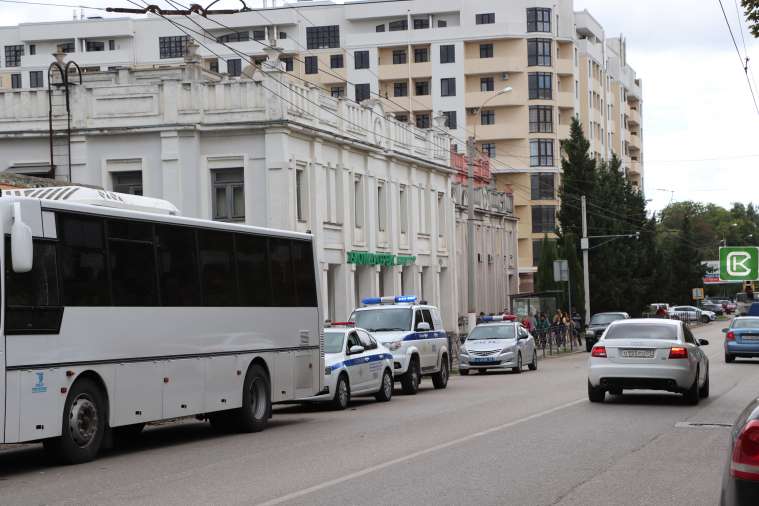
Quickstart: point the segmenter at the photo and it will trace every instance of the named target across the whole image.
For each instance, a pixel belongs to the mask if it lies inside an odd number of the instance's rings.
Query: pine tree
[[[555,241],[551,240],[545,235],[542,241],[537,273],[535,275],[535,292],[544,292],[557,290],[557,284],[554,280],[553,271],[553,263],[557,258]]]
[[[561,141],[561,148],[564,155],[561,162],[562,178],[559,194],[561,202],[558,218],[563,233],[573,232],[579,236],[581,232],[581,208],[580,199],[581,195],[589,196],[594,194],[596,183],[596,163],[589,155],[590,143],[584,135],[581,125],[577,119],[573,117],[569,138]]]

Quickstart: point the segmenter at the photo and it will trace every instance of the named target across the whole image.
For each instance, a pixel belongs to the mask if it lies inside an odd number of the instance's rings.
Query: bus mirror
[[[17,273],[25,273],[31,271],[33,264],[33,250],[32,233],[31,228],[22,221],[20,203],[14,203],[13,214],[13,224],[11,230],[11,254],[13,271]]]

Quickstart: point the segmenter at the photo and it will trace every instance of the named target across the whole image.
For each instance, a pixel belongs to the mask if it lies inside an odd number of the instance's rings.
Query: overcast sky
[[[744,74],[717,0],[575,0],[575,10],[588,9],[605,29],[607,36],[625,35],[628,42],[628,62],[643,80],[643,104],[644,181],[647,198],[652,199],[651,208],[658,211],[673,200],[698,200],[728,206],[733,202],[759,202],[759,113],[755,110]],[[23,22],[71,19],[73,8],[40,7],[0,2],[0,25],[11,25]],[[734,0],[722,0],[724,4],[741,52],[745,52],[740,34],[744,31],[748,55],[754,67],[752,84],[759,83],[759,41],[750,36],[742,19],[739,27]],[[130,5],[126,0],[40,0],[68,4],[81,3],[96,7]],[[241,5],[235,0],[220,0],[217,7],[233,7]],[[261,6],[261,0],[246,1],[250,7]],[[85,15],[108,15],[100,11],[85,11]],[[759,90],[754,89],[759,100]]]

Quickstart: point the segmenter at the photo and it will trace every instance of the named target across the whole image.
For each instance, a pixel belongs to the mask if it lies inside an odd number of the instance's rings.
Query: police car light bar
[[[373,297],[365,298],[361,300],[362,304],[367,305],[387,304],[402,303],[412,303],[416,301],[418,297],[411,295],[406,295],[404,296],[395,296]]]
[[[486,322],[509,321],[513,321],[516,320],[516,316],[512,315],[502,315],[498,316],[482,316],[480,319],[481,321]]]
[[[336,327],[340,326],[351,327],[355,326],[355,322],[347,321],[343,322],[332,322],[328,325],[331,327]]]

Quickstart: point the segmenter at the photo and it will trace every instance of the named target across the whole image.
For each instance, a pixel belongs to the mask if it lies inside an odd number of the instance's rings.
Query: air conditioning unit
[[[503,72],[502,75],[502,80],[505,81],[509,79],[509,73],[507,72]]]

